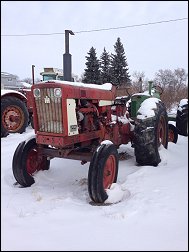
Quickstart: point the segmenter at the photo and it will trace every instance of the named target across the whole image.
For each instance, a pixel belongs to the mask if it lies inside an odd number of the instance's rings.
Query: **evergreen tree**
[[[84,73],[82,81],[85,83],[89,83],[100,84],[100,64],[98,59],[97,58],[96,53],[96,49],[92,47],[91,48],[88,53],[89,56],[86,56],[87,62],[85,63],[87,67],[84,71]]]
[[[111,54],[111,69],[112,79],[112,83],[116,85],[130,85],[131,82],[129,73],[128,72],[128,67],[127,60],[125,54],[123,45],[121,42],[119,36],[114,46],[115,54]]]
[[[102,54],[101,53],[100,61],[101,79],[101,83],[106,83],[111,81],[111,75],[110,71],[111,61],[109,53],[106,50],[104,46],[104,50]]]

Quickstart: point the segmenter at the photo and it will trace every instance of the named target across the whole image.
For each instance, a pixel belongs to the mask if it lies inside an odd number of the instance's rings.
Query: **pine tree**
[[[91,48],[88,53],[89,56],[87,56],[85,57],[87,61],[86,63],[85,63],[87,67],[84,71],[84,73],[83,77],[82,82],[87,83],[101,84],[100,83],[100,68],[99,70],[100,65],[99,60],[97,58],[96,53],[96,49],[92,47]]]
[[[128,67],[127,60],[125,54],[123,45],[121,42],[119,36],[114,46],[115,54],[111,54],[111,69],[112,79],[112,83],[116,85],[130,85],[131,82],[129,73],[128,72]]]
[[[109,53],[106,50],[104,46],[104,50],[102,54],[101,53],[100,62],[101,78],[101,83],[106,83],[111,81],[111,75],[110,71],[111,61]]]

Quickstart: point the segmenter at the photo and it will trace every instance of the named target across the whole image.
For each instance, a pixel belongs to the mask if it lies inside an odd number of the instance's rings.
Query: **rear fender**
[[[18,91],[14,90],[1,90],[1,98],[13,96],[14,97],[16,97],[21,100],[25,102],[27,101],[27,97],[22,93]]]

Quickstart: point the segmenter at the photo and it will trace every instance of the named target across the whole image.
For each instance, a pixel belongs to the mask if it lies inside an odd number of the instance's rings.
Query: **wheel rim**
[[[114,156],[112,155],[110,155],[107,160],[105,164],[103,176],[103,185],[104,189],[105,189],[109,188],[114,181],[115,177],[116,167],[116,161]]]
[[[13,106],[8,106],[3,113],[2,120],[3,127],[7,129],[10,132],[14,132],[19,130],[22,126],[24,122],[24,116],[23,112],[19,107]]]
[[[166,146],[166,122],[164,116],[161,116],[158,124],[158,130],[157,132],[158,136],[157,134],[158,140],[157,138],[158,142],[158,146],[160,146],[162,144],[164,146]]]
[[[174,142],[174,131],[169,129],[169,142]]]
[[[30,150],[27,157],[26,165],[26,169],[29,174],[32,175],[37,171],[44,169],[45,165],[45,161],[46,161],[45,157],[39,156],[36,148],[34,148]]]

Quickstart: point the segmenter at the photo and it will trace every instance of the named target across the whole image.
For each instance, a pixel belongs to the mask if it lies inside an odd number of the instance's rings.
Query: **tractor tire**
[[[177,111],[176,120],[176,126],[178,130],[179,135],[188,136],[188,104],[184,104],[184,105],[178,107]]]
[[[3,120],[2,115],[2,109],[5,105],[4,106],[5,100],[6,99],[1,99],[1,119],[2,117],[1,122],[1,137],[7,137],[9,134],[7,130],[3,125],[3,121],[2,118]]]
[[[176,127],[172,124],[168,124],[168,141],[171,142],[175,143],[176,145],[178,138],[178,131]]]
[[[46,159],[48,158],[43,156],[39,156],[37,152],[37,147],[36,140],[37,139],[33,138],[28,141],[28,142],[24,141],[19,144],[16,149],[13,157],[12,166],[13,174],[16,180],[20,185],[24,187],[28,187],[32,185],[35,181],[33,177],[34,173],[35,173],[40,170],[48,170],[50,166],[50,161]]]
[[[9,134],[8,129],[7,131],[6,127],[3,126],[3,122],[2,111],[5,106],[5,99],[1,99],[1,119],[2,117],[1,122],[1,137],[7,137]]]
[[[24,102],[23,102],[19,99],[15,97],[6,97],[1,99],[1,136],[5,136],[9,134],[10,133],[21,133],[25,132],[26,128],[28,125],[29,118],[29,114],[26,106]]]
[[[90,198],[96,203],[103,203],[108,197],[107,192],[106,194],[106,189],[110,188],[110,187],[112,183],[116,183],[117,179],[118,171],[118,160],[119,160],[117,148],[112,144],[109,145],[101,144],[94,153],[92,159],[90,163],[88,175],[88,190]]]
[[[134,131],[134,136],[133,143],[136,160],[136,162],[140,165],[146,165],[157,166],[161,161],[159,153],[159,148],[162,144],[166,149],[168,145],[168,118],[167,114],[166,109],[163,103],[161,101],[158,103],[156,103],[156,109],[154,109],[154,111],[155,115],[151,117],[148,117],[144,119],[137,119]]]
[[[5,131],[7,130],[2,127],[2,121],[1,123],[1,138],[6,137],[9,135],[8,131]]]

